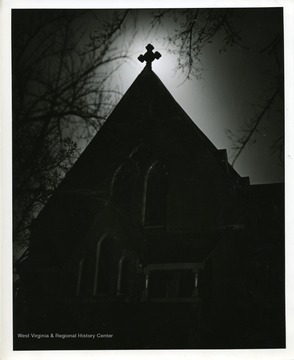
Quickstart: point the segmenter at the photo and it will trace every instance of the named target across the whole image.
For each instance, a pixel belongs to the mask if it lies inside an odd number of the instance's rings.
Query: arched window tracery
[[[143,222],[145,226],[164,226],[166,223],[167,207],[167,203],[168,181],[167,171],[164,165],[159,161],[152,164],[148,169],[145,179],[144,190]]]
[[[135,185],[137,181],[138,173],[138,167],[132,160],[122,163],[115,172],[112,180],[111,187],[111,197],[114,203],[124,209],[130,211],[132,204],[134,192]]]
[[[88,249],[79,262],[78,278],[77,283],[77,295],[90,296],[95,296],[101,294],[109,294],[111,291],[111,271],[113,256],[113,238],[109,235],[105,235],[97,242],[96,246],[93,246]]]
[[[108,236],[103,237],[98,244],[97,249],[97,255],[95,272],[94,295],[103,294],[109,294],[111,291],[111,272],[113,257],[113,248],[112,250],[113,243],[113,239],[110,235],[106,235]]]
[[[153,156],[152,152],[150,148],[143,144],[140,145],[134,149],[130,155],[130,157],[137,165],[140,169],[143,169],[150,165],[150,164],[152,160]]]
[[[128,278],[128,269],[129,263],[128,259],[126,255],[122,255],[122,256],[119,261],[118,266],[117,286],[117,294],[118,296],[127,294]]]
[[[78,295],[90,296],[94,295],[93,294],[94,272],[96,259],[95,253],[96,252],[91,249],[84,253],[84,254],[79,263],[78,285],[77,291]]]

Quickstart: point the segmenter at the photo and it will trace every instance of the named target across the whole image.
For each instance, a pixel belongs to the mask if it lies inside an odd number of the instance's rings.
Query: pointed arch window
[[[117,295],[125,295],[127,294],[128,276],[128,260],[126,256],[124,254],[120,259],[119,263],[118,264],[118,268],[117,287]]]
[[[77,284],[77,295],[90,296],[95,296],[101,294],[109,294],[111,291],[111,272],[113,256],[112,245],[113,247],[113,238],[108,235],[101,237],[96,246],[96,247],[93,246],[89,248],[82,258],[79,263],[78,279]]]
[[[113,253],[112,248],[113,244],[113,240],[111,236],[107,235],[108,236],[103,237],[101,241],[98,243],[97,250],[97,258],[95,272],[94,295],[101,294],[110,294],[111,290],[111,273],[113,258]]]
[[[137,179],[138,173],[138,169],[135,163],[131,161],[126,162],[119,166],[114,175],[112,180],[111,189],[111,196],[114,202],[121,207],[129,211],[131,209],[133,198],[134,189]]]
[[[150,148],[143,144],[141,144],[133,150],[130,156],[131,159],[137,164],[139,168],[144,169],[146,169],[147,166],[150,165],[152,157],[153,157],[152,152],[150,149]]]
[[[78,285],[77,291],[78,295],[91,296],[93,295],[94,273],[95,266],[96,260],[95,251],[91,250],[87,251],[82,258],[79,263]]]
[[[154,163],[149,167],[145,180],[145,189],[144,193],[145,199],[144,203],[143,220],[145,226],[165,226],[166,222],[167,204],[168,179],[167,172],[165,166],[159,161]]]

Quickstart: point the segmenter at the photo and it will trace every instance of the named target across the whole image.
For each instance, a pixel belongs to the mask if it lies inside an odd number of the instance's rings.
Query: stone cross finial
[[[141,54],[138,58],[139,61],[143,63],[145,60],[146,62],[146,68],[150,69],[151,71],[152,67],[152,63],[155,59],[159,59],[161,56],[162,55],[158,52],[156,51],[154,54],[153,51],[154,47],[150,44],[149,43],[146,47],[147,51],[144,55]]]

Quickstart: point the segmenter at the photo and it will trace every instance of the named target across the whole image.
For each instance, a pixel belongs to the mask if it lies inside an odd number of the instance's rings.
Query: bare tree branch
[[[252,125],[247,131],[248,134],[244,137],[239,138],[235,140],[235,144],[237,140],[238,144],[236,147],[238,150],[232,161],[232,165],[233,167],[235,163],[256,132],[260,123],[264,117],[267,112],[270,111],[272,105],[275,99],[278,94],[278,90],[276,90],[270,98],[269,98],[261,112],[255,117]]]

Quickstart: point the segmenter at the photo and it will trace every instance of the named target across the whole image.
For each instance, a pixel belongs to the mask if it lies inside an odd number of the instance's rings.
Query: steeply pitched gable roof
[[[241,179],[240,177],[227,162],[222,151],[219,151],[190,118],[175,100],[158,77],[152,70],[145,68],[136,79],[109,116],[107,120],[69,172],[37,219],[37,226],[44,236],[53,239],[58,242],[59,237],[64,239],[66,237],[61,226],[65,229],[68,223],[69,233],[64,241],[64,255],[69,241],[72,246],[82,237],[85,228],[85,235],[107,203],[109,194],[109,187],[114,173],[117,168],[141,142],[150,144],[167,160],[179,156],[178,163],[187,162],[186,167],[189,174],[191,173],[191,167],[197,168],[197,157],[204,163],[204,167],[216,168],[221,178],[233,183]],[[75,206],[82,215],[78,225],[74,215],[66,216],[64,212],[69,212]],[[52,220],[52,226],[48,224],[48,218]],[[212,182],[217,181],[214,177],[210,177]],[[46,229],[53,234],[46,235]],[[55,225],[59,230],[51,230]],[[61,217],[65,217],[65,222],[62,222]],[[178,176],[185,176],[179,172]]]
[[[184,141],[200,145],[209,157],[214,161],[216,165],[229,173],[229,177],[236,180],[241,178],[236,171],[228,164],[223,165],[226,161],[225,154],[225,150],[218,150],[214,145],[185,112],[175,100],[157,75],[146,67],[138,76],[111,113],[106,121],[71,170],[63,183],[62,187],[69,181],[73,174],[81,170],[82,164],[86,163],[90,157],[103,157],[102,153],[105,149],[107,145],[119,151],[121,144],[126,142],[128,137],[134,136],[141,137],[148,133],[154,124],[162,124],[158,126],[174,127],[176,132],[181,127],[181,131],[177,133],[178,138],[175,144],[180,142],[184,137]]]

